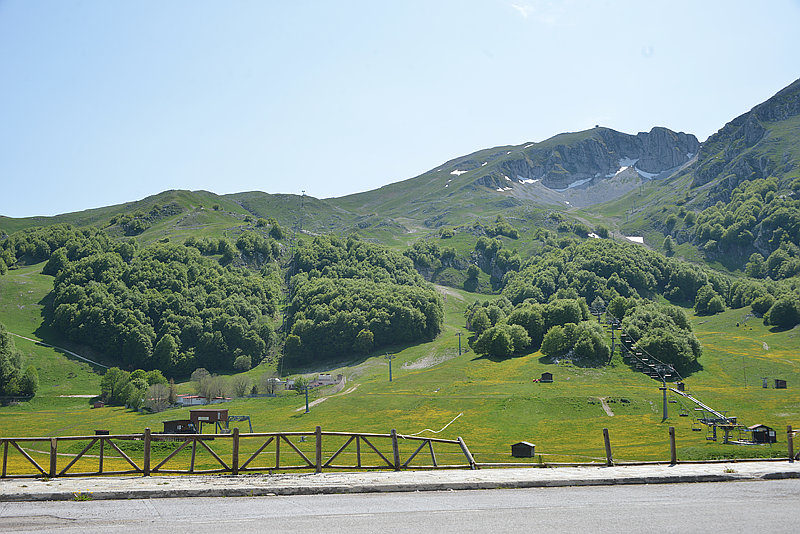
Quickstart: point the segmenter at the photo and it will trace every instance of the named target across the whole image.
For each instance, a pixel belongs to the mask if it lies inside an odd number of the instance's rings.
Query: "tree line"
[[[294,274],[290,282],[290,304],[287,310],[287,336],[284,351],[286,357],[295,362],[315,361],[354,354],[365,354],[376,348],[391,344],[432,339],[440,332],[443,319],[443,305],[440,298],[415,269],[410,259],[385,247],[364,242],[352,237],[346,240],[320,236],[298,247],[293,259]]]
[[[26,365],[22,353],[16,347],[11,335],[0,322],[0,396],[31,396],[35,394],[39,384],[38,373],[33,365]]]

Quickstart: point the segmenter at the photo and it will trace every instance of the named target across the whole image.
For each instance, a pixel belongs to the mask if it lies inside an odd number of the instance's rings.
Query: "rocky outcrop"
[[[800,80],[797,80],[768,100],[728,123],[705,142],[702,147],[695,165],[693,186],[701,186],[719,178],[725,180],[726,188],[709,197],[708,202],[715,202],[723,192],[734,188],[743,181],[756,177],[765,177],[775,173],[782,174],[787,173],[794,169],[796,164],[787,151],[777,158],[768,156],[767,152],[774,152],[774,146],[783,143],[795,144],[795,140],[783,140],[771,133],[771,123],[789,120],[800,115]],[[773,145],[772,149],[761,149],[763,142]]]
[[[586,132],[557,137],[542,143],[529,145],[516,157],[506,158],[501,167],[501,172],[515,180],[539,180],[550,189],[561,190],[574,186],[579,182],[586,183],[611,178],[623,167],[632,166],[646,177],[657,175],[686,163],[698,151],[699,143],[694,135],[675,132],[665,128],[653,128],[650,132],[631,135],[604,128],[596,128]],[[557,142],[563,137],[565,142]]]

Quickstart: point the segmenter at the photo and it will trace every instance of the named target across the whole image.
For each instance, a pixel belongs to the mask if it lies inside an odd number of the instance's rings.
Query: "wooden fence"
[[[668,427],[670,459],[661,461],[615,461],[613,457],[611,441],[608,429],[603,428],[603,435],[605,454],[605,460],[604,465],[608,467],[616,466],[655,465],[675,465],[679,463],[688,464],[721,463],[731,463],[749,461],[762,461],[766,462],[785,461],[793,462],[800,459],[800,451],[794,452],[793,438],[797,433],[789,424],[786,435],[788,452],[787,456],[776,458],[745,458],[709,460],[678,460],[674,427]],[[475,462],[476,468],[493,467],[563,467],[598,466],[598,462],[559,462],[515,463],[499,462],[492,463],[484,462]]]
[[[240,433],[238,427],[228,434],[153,434],[148,427],[143,434],[52,437],[0,438],[2,449],[2,478],[19,478],[139,474],[146,476],[157,474],[190,474],[264,472],[288,470],[304,470],[319,473],[326,469],[368,470],[389,469],[397,471],[404,469],[476,468],[473,458],[462,438],[456,440],[400,435],[394,430],[387,434],[346,432],[323,432],[319,425],[314,432],[295,432]],[[15,469],[13,473],[9,471],[9,454],[17,451],[26,470]],[[59,453],[59,444],[74,443],[87,443],[78,453]],[[160,449],[156,444],[161,442],[173,445],[174,449],[162,458],[157,458]],[[322,443],[332,443],[337,449],[325,458]],[[205,461],[212,463],[211,468],[198,466],[198,453],[206,455]],[[31,454],[47,455],[50,464],[41,465]],[[442,456],[462,458],[462,463],[440,462]],[[124,451],[134,443],[142,456]],[[49,452],[36,449],[36,445],[49,447]],[[440,449],[439,460],[434,449],[434,444]],[[229,448],[230,452],[220,453],[221,448]],[[59,466],[59,459],[67,461],[65,465]],[[347,462],[344,456],[351,456],[353,461]],[[452,451],[441,451],[443,447],[450,447]],[[420,462],[428,456],[430,463]],[[112,458],[114,466],[107,466]],[[85,469],[78,472],[78,464]],[[389,440],[391,449],[384,443]]]
[[[157,474],[192,474],[266,472],[300,470],[317,472],[339,469],[353,470],[452,469],[475,469],[487,467],[547,467],[599,465],[595,462],[555,463],[551,462],[525,463],[477,463],[462,438],[454,440],[402,435],[393,430],[388,434],[345,432],[323,432],[319,426],[312,432],[240,433],[238,427],[228,434],[153,434],[148,427],[143,434],[52,437],[0,438],[2,450],[2,470],[0,478],[19,478],[139,474],[146,476]],[[788,457],[717,460],[678,461],[674,427],[669,427],[670,461],[617,462],[613,459],[611,442],[608,430],[604,428],[605,466],[692,463],[714,463],[744,461],[794,461],[800,458],[794,451],[793,438],[796,432],[787,426]],[[86,443],[79,452],[59,453],[59,444]],[[14,473],[8,470],[10,453],[16,452],[18,456]],[[50,461],[43,467],[31,454],[41,454]],[[459,459],[461,463],[440,462],[442,456]],[[158,443],[165,443],[173,448],[168,454]],[[199,465],[198,453],[205,455],[204,465]],[[133,447],[140,454],[126,453],[124,449]],[[326,456],[323,444],[333,447]],[[78,465],[92,470],[78,471]],[[36,449],[37,444],[44,447],[50,451]],[[434,449],[435,444],[439,449],[439,459]],[[423,458],[429,458],[430,463],[423,463]],[[448,446],[451,451],[441,451]]]

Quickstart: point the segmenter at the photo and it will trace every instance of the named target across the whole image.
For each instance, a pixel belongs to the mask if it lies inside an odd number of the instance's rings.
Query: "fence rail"
[[[155,474],[192,474],[266,472],[297,470],[313,471],[334,470],[472,469],[498,467],[547,467],[605,465],[664,465],[753,461],[794,461],[800,459],[800,453],[795,454],[793,441],[796,431],[787,426],[788,457],[717,460],[677,460],[674,427],[669,427],[670,457],[668,461],[614,461],[608,429],[603,429],[606,462],[542,462],[534,463],[476,462],[462,437],[452,440],[439,438],[402,435],[393,430],[388,434],[349,432],[324,432],[319,426],[313,431],[240,433],[238,428],[227,434],[155,434],[148,428],[141,434],[47,437],[0,437],[2,452],[2,468],[0,478],[67,477],[134,474],[149,476]],[[72,446],[71,452],[59,452],[59,447],[82,442],[86,445]],[[35,454],[46,456],[50,463],[42,465],[34,458]],[[17,456],[13,473],[9,472],[9,456]],[[443,457],[460,459],[463,463],[442,462]],[[326,455],[323,444],[333,447]],[[428,457],[431,463],[420,463]],[[438,446],[438,457],[433,445]]]
[[[380,470],[466,468],[477,469],[465,441],[402,435],[393,430],[388,434],[349,432],[326,432],[317,426],[315,431],[251,433],[240,433],[238,428],[227,434],[155,434],[148,428],[141,434],[130,434],[85,436],[0,438],[2,450],[2,470],[0,478],[56,477],[137,474],[148,476],[156,474],[193,474],[263,472],[303,470],[319,473],[325,470],[345,469]],[[59,443],[63,447],[74,442],[86,444],[77,452],[59,452]],[[9,470],[9,456],[16,456],[25,469]],[[455,455],[467,461],[458,463],[441,462],[442,457]],[[43,465],[34,458],[34,454],[47,455],[50,463]],[[323,443],[335,446],[335,452],[325,455]],[[167,453],[158,443],[168,444],[175,448]],[[40,450],[44,444],[49,444],[49,450]],[[449,445],[453,452],[441,450]],[[424,457],[429,457],[429,463],[422,463]],[[439,448],[439,458],[433,446]],[[202,466],[198,455],[203,455]]]

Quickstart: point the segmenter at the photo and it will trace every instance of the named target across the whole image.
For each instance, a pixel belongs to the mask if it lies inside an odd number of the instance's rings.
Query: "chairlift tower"
[[[389,364],[389,382],[392,382],[392,361],[396,356],[393,354],[387,353],[385,357],[388,360]]]

